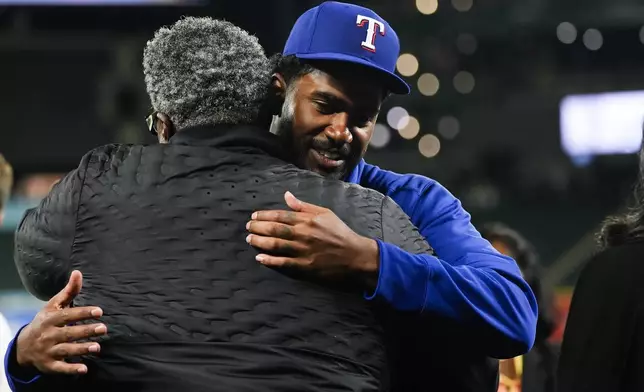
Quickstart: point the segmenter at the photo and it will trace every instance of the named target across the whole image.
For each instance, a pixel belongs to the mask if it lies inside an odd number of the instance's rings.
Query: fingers
[[[60,292],[50,299],[47,305],[59,309],[68,306],[79,293],[82,287],[82,275],[80,271],[74,270],[71,274],[69,280],[67,284]]]
[[[50,353],[54,358],[59,359],[63,359],[90,354],[95,354],[100,352],[100,344],[93,342],[89,342],[87,343],[62,343],[57,345],[52,348]]]
[[[298,199],[290,192],[287,191],[285,194],[285,199],[286,203],[289,207],[295,211],[301,212],[302,210],[302,202]]]
[[[81,321],[100,318],[103,314],[102,308],[97,307],[81,307],[77,308],[65,308],[49,313],[48,317],[44,324],[62,327],[63,326]]]
[[[302,246],[295,242],[280,239],[271,237],[267,237],[251,234],[247,236],[246,241],[252,246],[261,249],[266,252],[289,256],[298,255],[302,250]]]
[[[263,236],[274,237],[283,239],[288,240],[292,240],[295,236],[295,227],[293,226],[277,223],[265,221],[249,221],[246,226],[246,228],[250,233],[259,235]]]
[[[260,254],[256,256],[256,260],[262,264],[271,267],[293,267],[297,266],[302,265],[304,261],[300,259],[284,257],[279,257],[271,256],[264,254]]]
[[[323,213],[327,211],[327,209],[323,207],[301,201],[295,197],[292,193],[287,191],[285,194],[285,200],[288,206],[295,211],[300,212],[306,212],[314,214],[318,214]]]
[[[87,374],[87,366],[83,364],[75,364],[67,363],[63,361],[56,361],[47,367],[50,372],[57,373],[67,374],[71,375],[78,374]]]
[[[307,213],[300,213],[292,211],[278,210],[267,210],[263,211],[254,212],[251,217],[254,220],[265,221],[269,221],[291,225],[295,225],[299,223],[303,223],[311,219],[311,215]]]
[[[71,326],[60,328],[56,331],[55,336],[55,340],[57,343],[70,342],[83,339],[105,335],[107,332],[107,327],[103,324],[92,324],[88,325],[81,325]]]

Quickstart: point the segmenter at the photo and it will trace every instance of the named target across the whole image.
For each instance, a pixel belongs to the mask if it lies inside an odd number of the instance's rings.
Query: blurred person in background
[[[17,231],[15,259],[23,283],[32,294],[46,301],[60,289],[72,269],[83,270],[83,290],[68,288],[51,300],[65,304],[73,297],[75,306],[99,305],[110,334],[96,343],[67,343],[81,335],[95,336],[93,327],[51,321],[52,316],[68,322],[74,309],[42,313],[18,335],[8,366],[16,390],[52,390],[51,379],[35,370],[85,375],[67,380],[74,389],[145,391],[319,391],[334,390],[371,391],[388,390],[385,340],[374,304],[364,300],[364,293],[374,290],[378,272],[364,260],[377,248],[372,238],[386,240],[410,252],[430,253],[429,247],[394,201],[374,191],[326,178],[290,165],[280,139],[256,125],[269,118],[261,109],[267,93],[270,66],[258,40],[230,23],[204,18],[184,18],[171,27],[160,29],[144,50],[145,83],[155,111],[166,113],[151,117],[152,128],[161,143],[151,146],[108,145],[94,150],[84,157],[79,167],[61,181],[36,209],[28,211]],[[310,220],[335,227],[333,236],[319,241],[348,241],[351,265],[337,263],[333,282],[322,285],[315,276],[304,277],[296,271],[277,271],[255,262],[256,251],[245,242],[245,228],[253,210],[285,208],[283,196],[288,188],[297,191],[302,197],[334,209],[338,215],[325,208],[309,205],[287,194],[288,203],[312,214]],[[352,77],[371,104],[378,108],[388,82],[376,71],[363,70]],[[60,359],[84,353],[83,364],[67,364]],[[15,373],[30,370],[32,379],[15,380]],[[70,285],[82,277],[74,270]]]
[[[2,154],[0,154],[0,226],[2,226],[5,208],[10,196],[13,184],[13,170],[11,165],[6,160]],[[0,350],[1,358],[4,358],[8,346],[13,335],[6,318],[0,312]],[[6,392],[10,390],[9,385],[5,376],[4,367],[0,371],[0,392]]]
[[[495,222],[487,224],[482,228],[481,233],[498,251],[516,260],[525,279],[531,287],[539,306],[539,311],[535,343],[531,351],[524,355],[500,361],[500,383],[498,392],[553,392],[555,384],[556,356],[554,349],[548,341],[555,328],[552,299],[548,291],[544,289],[541,281],[542,271],[537,253],[533,246],[521,234],[504,224]]]
[[[607,218],[598,236],[600,252],[595,255],[582,270],[574,290],[563,339],[557,375],[557,392],[567,392],[644,391],[644,265],[642,261],[644,253],[644,143],[639,153],[639,177],[636,187],[634,204],[626,213]]]

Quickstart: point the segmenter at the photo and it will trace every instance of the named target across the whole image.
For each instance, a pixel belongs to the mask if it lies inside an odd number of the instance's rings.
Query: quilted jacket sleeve
[[[41,300],[48,300],[64,287],[70,272],[70,257],[75,231],[77,210],[87,165],[88,159],[84,159],[80,166],[62,179],[41,202],[38,207],[28,210],[25,214],[15,234],[15,241],[14,258],[17,269],[23,284],[30,293]]]

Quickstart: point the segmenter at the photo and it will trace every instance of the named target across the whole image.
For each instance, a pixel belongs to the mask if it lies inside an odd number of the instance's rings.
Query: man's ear
[[[159,143],[163,144],[167,144],[171,138],[176,132],[174,125],[169,116],[164,113],[158,112],[156,115],[156,126]]]
[[[283,76],[279,73],[274,73],[271,78],[271,92],[270,94],[272,102],[270,109],[272,115],[280,115],[282,110],[286,95],[287,85],[285,80]]]

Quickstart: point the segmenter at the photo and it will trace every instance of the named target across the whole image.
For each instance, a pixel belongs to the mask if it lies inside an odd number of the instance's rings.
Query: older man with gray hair
[[[268,119],[261,105],[268,87],[270,64],[256,38],[229,23],[205,18],[184,18],[171,27],[160,29],[144,50],[144,77],[155,112],[150,119],[150,128],[158,135],[160,144],[151,146],[108,145],[89,152],[78,168],[64,178],[37,208],[28,212],[17,232],[15,260],[24,284],[33,295],[51,302],[18,335],[7,361],[14,390],[53,390],[44,373],[85,374],[78,378],[66,378],[70,386],[103,390],[152,391],[378,391],[387,389],[386,330],[380,320],[391,310],[363,300],[366,287],[373,287],[377,274],[361,262],[369,245],[363,238],[378,238],[414,253],[431,251],[396,203],[379,193],[323,177],[288,164],[280,140],[259,126]],[[275,270],[254,261],[258,253],[245,242],[246,225],[253,211],[285,208],[283,196],[290,189],[302,199],[325,207],[316,207],[297,201],[312,210],[310,220],[334,225],[336,238],[352,237],[350,253],[356,258],[355,273],[338,277],[329,284],[287,269]],[[75,269],[84,273],[83,290],[68,288],[57,294]],[[70,322],[101,317],[105,325],[89,324],[70,326]],[[79,363],[64,363],[69,356],[84,356]],[[75,308],[65,308],[73,296]],[[80,273],[73,272],[72,280],[80,280]],[[73,342],[90,337],[90,343]]]

